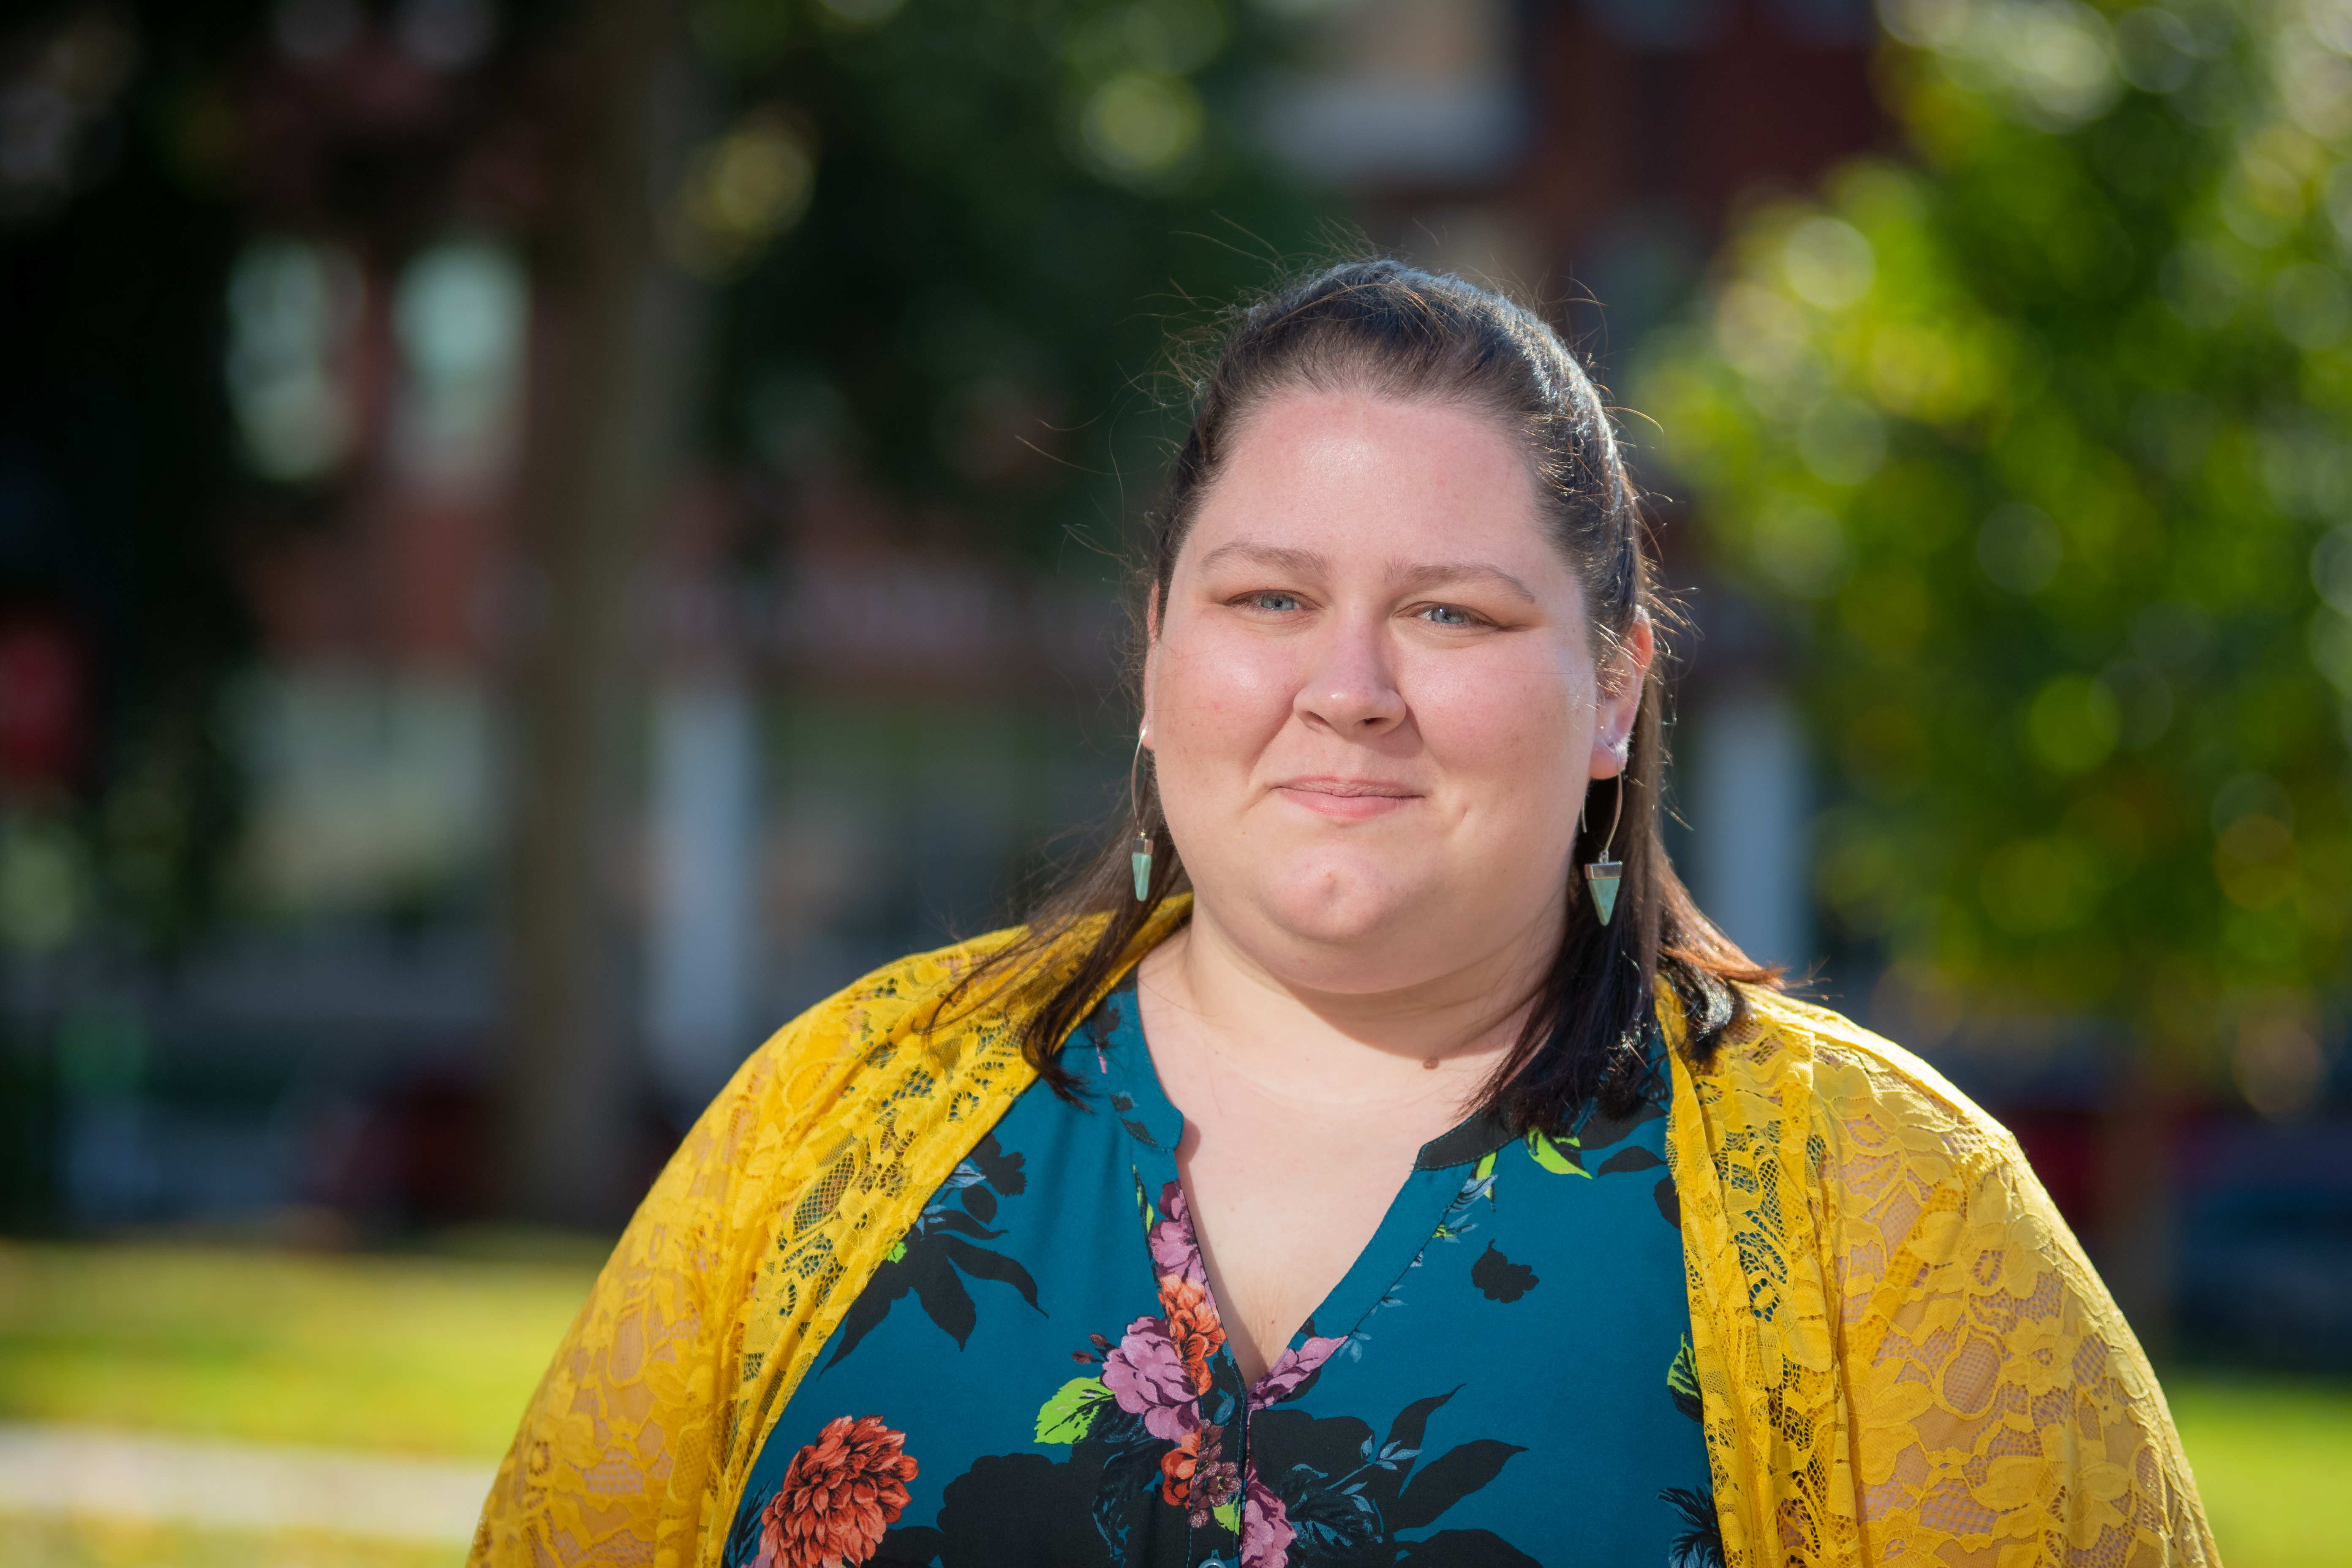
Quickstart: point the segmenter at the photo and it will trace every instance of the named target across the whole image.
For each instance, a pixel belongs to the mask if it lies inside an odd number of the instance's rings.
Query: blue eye
[[[1255,607],[1275,611],[1289,611],[1300,607],[1297,597],[1286,593],[1269,591],[1250,595]]]
[[[1454,606],[1445,605],[1431,605],[1421,612],[1423,618],[1439,625],[1465,626],[1475,624],[1474,617],[1467,612]]]

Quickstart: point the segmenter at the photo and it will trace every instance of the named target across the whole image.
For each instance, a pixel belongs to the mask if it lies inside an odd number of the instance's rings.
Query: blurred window
[[[330,244],[272,237],[249,245],[235,264],[229,286],[228,385],[247,461],[257,474],[279,482],[302,482],[328,477],[351,454],[357,432],[352,363],[365,295],[362,273],[347,251]]]
[[[497,479],[506,468],[513,446],[528,313],[528,289],[520,265],[509,251],[493,244],[454,240],[430,248],[412,260],[400,277],[394,301],[394,327],[404,370],[392,435],[395,458],[407,478],[431,488],[468,489]]]

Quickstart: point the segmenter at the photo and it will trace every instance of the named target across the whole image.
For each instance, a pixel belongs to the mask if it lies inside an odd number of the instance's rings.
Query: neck
[[[1500,1058],[1516,1040],[1557,947],[1564,910],[1556,903],[1492,950],[1452,970],[1398,987],[1344,991],[1302,980],[1243,942],[1207,901],[1196,900],[1192,921],[1147,956],[1138,974],[1156,1031],[1154,1047],[1209,1051],[1232,1071],[1281,1099],[1334,1104],[1422,1100],[1442,1092],[1466,1111]]]

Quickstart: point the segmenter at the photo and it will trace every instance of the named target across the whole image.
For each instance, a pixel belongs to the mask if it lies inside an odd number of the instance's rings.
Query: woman
[[[1147,581],[1134,827],[1022,929],[892,965],[794,1021],[757,1053],[698,1123],[639,1212],[535,1398],[484,1513],[476,1562],[792,1568],[819,1563],[2206,1563],[2214,1552],[2162,1397],[2134,1341],[2008,1136],[1916,1058],[1777,989],[1693,907],[1662,853],[1652,565],[1605,411],[1574,358],[1533,314],[1461,281],[1381,262],[1337,267],[1237,314],[1197,389]]]

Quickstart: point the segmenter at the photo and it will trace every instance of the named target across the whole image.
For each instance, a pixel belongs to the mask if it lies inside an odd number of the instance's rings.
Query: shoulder
[[[1741,987],[1741,1017],[1724,1033],[1707,1073],[1731,1093],[1763,1096],[1788,1114],[1802,1105],[1813,1130],[1839,1153],[1877,1152],[1903,1156],[1899,1163],[1913,1167],[1941,1164],[1953,1173],[2016,1159],[2018,1149],[2009,1131],[1918,1055],[1826,1007],[1761,987]]]
[[[877,1065],[911,1036],[955,1039],[975,1026],[1003,1023],[1008,1005],[1018,1005],[990,969],[990,962],[1019,944],[1031,933],[1016,926],[898,959],[865,974],[778,1028],[748,1058],[719,1099],[721,1103],[750,1098],[803,1101],[822,1089],[822,1081],[861,1066]]]

